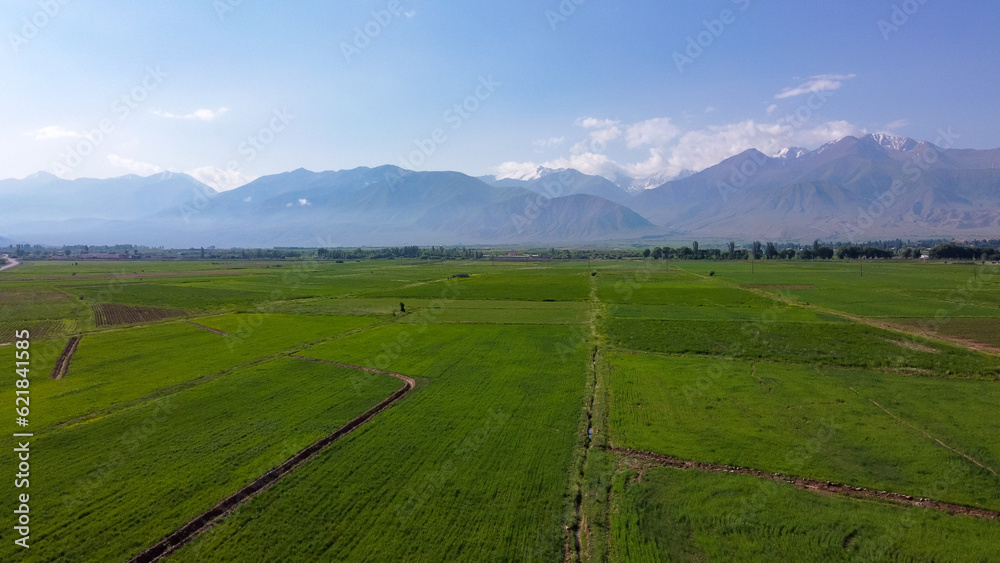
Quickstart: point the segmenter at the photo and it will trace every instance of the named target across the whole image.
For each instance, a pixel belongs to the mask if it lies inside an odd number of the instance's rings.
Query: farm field
[[[846,261],[777,263],[614,261],[531,263],[393,260],[361,262],[242,262],[28,263],[0,274],[0,345],[27,327],[31,338],[32,548],[26,560],[7,540],[0,549],[0,560],[127,561],[306,448],[394,395],[401,383],[380,370],[413,377],[415,388],[222,517],[164,561],[318,561],[989,560],[1000,548],[1000,467],[996,405],[1000,403],[1000,272],[990,265]],[[81,337],[60,380],[48,377],[71,337]],[[793,480],[848,485],[857,495],[809,490]],[[898,501],[926,499],[980,516],[960,515]],[[14,440],[6,437],[0,464],[13,467]],[[0,359],[12,367],[15,347],[0,346]],[[14,384],[0,388],[0,400],[14,404]],[[16,489],[5,487],[1,501],[12,506]],[[740,475],[716,469],[742,467]]]

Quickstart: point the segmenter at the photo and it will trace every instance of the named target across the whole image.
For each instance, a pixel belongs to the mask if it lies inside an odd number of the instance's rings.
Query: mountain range
[[[163,173],[147,177],[64,180],[43,171],[21,180],[0,180],[0,237],[42,244],[106,244],[127,243],[170,246],[345,246],[421,244],[565,244],[656,239],[714,239],[795,241],[946,237],[997,238],[1000,228],[1000,150],[950,150],[927,142],[885,135],[843,138],[814,150],[791,147],[769,157],[753,148],[697,173],[686,173],[651,188],[660,178],[610,180],[572,170],[539,169],[519,177],[472,177],[456,172],[413,172],[393,166],[322,172],[301,169],[260,178],[235,190],[219,193],[185,174]]]

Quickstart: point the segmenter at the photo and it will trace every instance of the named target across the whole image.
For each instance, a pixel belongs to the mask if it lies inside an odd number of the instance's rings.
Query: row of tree
[[[779,246],[771,242],[755,241],[745,248],[738,248],[734,242],[729,242],[725,249],[701,249],[696,241],[690,248],[686,246],[677,248],[659,247],[644,250],[642,254],[644,258],[661,259],[702,260],[791,260],[795,259],[802,260],[861,259],[890,259],[898,256],[906,258],[919,258],[924,255],[921,248],[906,248],[897,252],[886,245],[862,245],[840,244],[835,247],[821,244],[817,239],[812,246],[785,245]],[[938,259],[974,259],[992,260],[994,256],[1000,256],[1000,250],[960,246],[954,243],[938,245],[929,256]]]

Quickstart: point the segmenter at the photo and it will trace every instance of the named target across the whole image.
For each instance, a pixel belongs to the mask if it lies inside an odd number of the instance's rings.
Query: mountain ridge
[[[259,246],[309,244],[321,239],[348,245],[420,243],[424,244],[623,241],[652,236],[697,237],[799,241],[944,236],[994,239],[1000,232],[1000,150],[945,149],[929,142],[882,134],[841,138],[812,150],[792,146],[770,156],[751,148],[704,170],[671,179],[656,187],[630,193],[623,183],[569,169],[540,168],[518,177],[472,177],[456,171],[417,172],[390,165],[318,172],[302,169],[265,176],[221,194],[188,175],[168,172],[142,177],[131,175],[104,180],[88,179],[65,180],[42,171],[20,180],[0,180],[0,195],[13,212],[0,225],[0,237],[68,244],[82,240],[155,244]]]

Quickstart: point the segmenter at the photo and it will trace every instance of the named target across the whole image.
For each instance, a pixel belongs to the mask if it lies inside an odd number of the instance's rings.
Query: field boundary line
[[[800,307],[817,312],[841,317],[848,320],[871,326],[875,328],[910,336],[919,336],[930,340],[952,345],[965,349],[990,355],[1000,356],[1000,348],[977,342],[958,338],[938,333],[918,329],[908,326],[856,315],[816,305],[804,303],[798,300],[765,290],[739,288],[789,305]]]
[[[865,397],[853,387],[848,388],[853,391],[863,398],[865,398],[877,407],[896,420],[908,427],[921,433],[926,438],[934,441],[949,450],[963,457],[980,467],[990,471],[995,477],[998,473],[993,469],[983,464],[966,454],[946,444],[942,441],[896,415],[875,401]]]
[[[77,349],[82,336],[71,336],[63,351],[57,360],[50,375],[50,379],[60,380],[64,378],[68,371],[70,362]]]
[[[779,292],[753,288],[726,280],[721,280],[722,284],[728,287],[742,290],[792,306],[799,307],[816,312],[837,316],[845,319],[888,331],[911,336],[918,336],[940,343],[953,345],[964,349],[1000,357],[1000,348],[978,342],[958,338],[934,332],[926,331],[903,325],[882,321],[812,304],[808,304],[791,297],[783,295]],[[687,273],[708,280],[707,276],[691,272]]]
[[[229,338],[230,334],[223,331],[206,326],[192,321],[187,321],[187,323],[201,329],[220,335]]]
[[[382,326],[379,322],[367,326],[361,327],[330,337],[304,343],[300,343],[293,347],[269,355],[256,358],[191,379],[180,382],[168,387],[157,389],[146,395],[96,411],[92,411],[54,425],[58,427],[65,427],[80,424],[101,416],[105,416],[118,411],[135,407],[144,403],[185,391],[192,388],[232,374],[238,371],[292,356],[294,350],[300,350],[343,339],[363,331]],[[96,334],[110,331],[85,332],[81,337],[92,334]],[[173,323],[181,323],[185,321],[174,320]],[[127,329],[112,329],[116,331]]]
[[[138,555],[130,559],[128,563],[148,563],[162,559],[185,545],[228,515],[234,510],[267,489],[290,473],[321,453],[338,440],[369,421],[376,415],[388,408],[416,387],[416,380],[406,375],[387,371],[318,359],[293,354],[289,357],[327,365],[391,376],[403,382],[403,387],[373,407],[327,436],[311,444],[277,467],[266,473],[157,543]]]
[[[653,462],[659,465],[682,470],[695,470],[751,476],[788,484],[802,490],[824,494],[839,494],[858,498],[882,500],[904,505],[937,510],[953,515],[969,516],[986,519],[1000,520],[1000,512],[986,509],[965,506],[885,491],[881,491],[831,482],[767,472],[749,468],[695,461],[684,460],[666,455],[626,448],[609,448],[612,452],[631,457]]]

